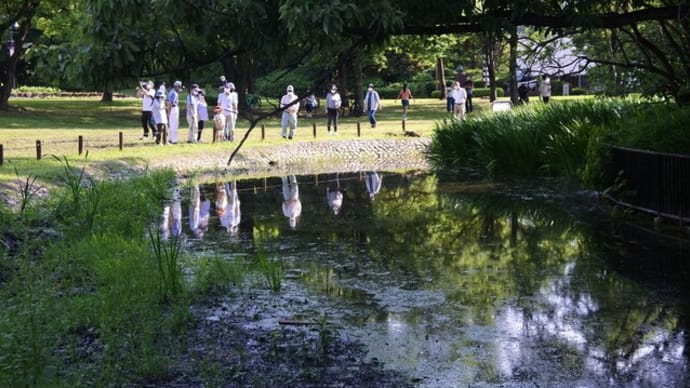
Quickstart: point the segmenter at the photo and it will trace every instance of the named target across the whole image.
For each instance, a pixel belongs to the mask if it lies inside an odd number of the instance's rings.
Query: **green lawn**
[[[42,177],[52,177],[61,164],[51,156],[66,157],[76,166],[82,165],[84,157],[78,155],[78,137],[83,136],[84,150],[90,162],[119,161],[129,162],[136,160],[143,164],[148,160],[227,149],[228,155],[236,145],[232,143],[212,143],[211,121],[203,133],[204,144],[181,144],[163,147],[139,140],[142,133],[140,125],[140,100],[135,98],[116,99],[113,103],[102,103],[96,98],[51,98],[41,99],[15,98],[10,100],[11,105],[23,108],[13,112],[0,112],[0,143],[3,147],[3,164],[0,168],[0,181],[16,178],[15,167],[21,177],[30,174]],[[402,133],[401,109],[399,101],[383,100],[383,110],[377,113],[378,124],[375,130],[370,127],[366,116],[354,117],[341,116],[338,139],[357,138],[357,124],[360,123],[360,138],[383,138]],[[430,137],[437,121],[446,118],[445,102],[437,99],[417,99],[412,102],[405,128]],[[251,133],[244,147],[257,147],[281,143],[279,114],[261,122]],[[314,141],[313,126],[316,125],[316,140],[327,140],[325,113],[320,109],[316,117],[307,119],[302,111],[299,122],[296,141]],[[237,139],[241,138],[250,126],[246,119],[239,119],[237,129]],[[186,139],[186,120],[182,111],[180,139]],[[475,104],[477,112],[488,107],[488,100],[477,100]],[[40,139],[42,160],[37,161],[36,143]],[[123,134],[124,150],[119,150],[119,132]],[[262,124],[266,138],[262,140]]]

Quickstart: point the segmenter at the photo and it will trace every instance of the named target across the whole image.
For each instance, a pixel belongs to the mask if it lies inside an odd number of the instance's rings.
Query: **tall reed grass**
[[[50,190],[50,195],[37,196],[34,179],[27,179],[19,188],[22,201],[15,209],[0,203],[0,221],[3,232],[0,239],[0,386],[131,386],[165,377],[169,372],[170,355],[176,353],[191,316],[189,308],[192,293],[214,288],[213,282],[227,284],[230,280],[221,276],[205,277],[203,289],[186,283],[195,279],[184,279],[181,273],[194,273],[193,262],[186,260],[179,241],[159,241],[156,233],[147,234],[148,228],[159,218],[162,211],[161,199],[168,198],[176,178],[172,171],[151,172],[124,180],[98,181],[75,169],[65,160],[62,175],[56,180],[62,187]]]
[[[607,162],[607,154],[604,148],[610,144],[620,144],[647,149],[690,153],[690,141],[684,124],[690,117],[690,110],[673,105],[626,99],[589,99],[547,104],[531,104],[508,112],[488,113],[466,121],[454,121],[444,125],[437,125],[429,150],[428,157],[436,169],[472,169],[492,178],[505,177],[529,178],[538,176],[561,177],[591,186],[597,186]]]

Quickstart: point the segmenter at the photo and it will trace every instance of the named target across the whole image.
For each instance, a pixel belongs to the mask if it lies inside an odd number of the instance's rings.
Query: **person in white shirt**
[[[168,120],[167,116],[165,99],[165,92],[159,89],[156,93],[155,98],[153,104],[152,112],[153,120],[156,126],[156,130],[152,133],[156,144],[161,144],[161,135],[167,131]]]
[[[282,130],[281,132],[282,138],[293,139],[297,124],[297,116],[299,109],[299,102],[298,96],[294,94],[294,89],[292,85],[287,85],[286,94],[280,99],[280,108],[284,108],[282,115],[281,126]],[[288,131],[288,126],[289,128],[289,134]]]
[[[218,98],[217,105],[221,107],[225,118],[225,126],[223,132],[223,136],[225,140],[234,141],[235,139],[235,130],[238,112],[238,95],[235,89],[235,85],[231,82],[227,82],[225,87],[223,89],[223,93],[220,94]]]
[[[178,140],[179,118],[179,93],[182,89],[182,85],[181,81],[175,81],[173,88],[168,95],[167,102],[168,109],[169,133],[168,144],[177,144]]]
[[[337,133],[338,127],[339,110],[342,104],[342,100],[340,95],[337,90],[337,86],[332,84],[331,90],[326,96],[326,111],[328,119],[327,120],[327,129],[329,134],[331,134],[331,124],[333,124],[333,133]]]
[[[196,137],[198,129],[198,106],[199,102],[198,97],[198,85],[193,84],[187,97],[186,106],[186,116],[189,127],[187,139],[187,143],[191,143],[195,142]]]
[[[460,83],[456,81],[453,86],[451,93],[454,100],[454,115],[455,119],[462,120],[465,118],[465,103],[467,96],[465,89],[461,87]]]
[[[282,191],[284,200],[282,206],[283,213],[288,219],[288,224],[291,229],[296,229],[297,219],[301,214],[302,206],[299,196],[299,192],[298,183],[295,175],[291,175],[288,177],[282,177]]]
[[[142,98],[142,110],[141,121],[143,128],[143,135],[141,141],[149,137],[149,127],[152,133],[156,131],[155,127],[152,121],[152,117],[153,101],[155,97],[154,83],[150,80],[145,83],[141,83],[137,91],[137,97]]]
[[[548,75],[544,75],[542,79],[542,81],[539,86],[539,93],[544,103],[549,103],[549,102],[551,95],[551,85],[550,78]]]
[[[381,101],[378,92],[374,88],[374,84],[369,84],[367,93],[364,100],[364,111],[367,112],[370,123],[372,128],[375,128],[377,122],[375,116],[376,111],[382,109],[381,105]]]

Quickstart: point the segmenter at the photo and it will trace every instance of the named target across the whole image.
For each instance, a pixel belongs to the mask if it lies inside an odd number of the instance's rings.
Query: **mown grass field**
[[[3,147],[3,164],[0,168],[0,181],[16,178],[15,169],[20,176],[30,174],[40,177],[52,176],[63,165],[51,156],[68,157],[75,167],[90,162],[124,162],[145,165],[148,160],[227,150],[228,156],[249,127],[249,122],[245,117],[238,120],[236,142],[212,143],[212,122],[208,122],[203,134],[203,144],[185,144],[187,125],[183,110],[180,118],[181,126],[179,134],[181,144],[164,147],[139,140],[143,132],[140,122],[140,100],[136,98],[121,98],[109,103],[101,103],[98,98],[12,98],[10,104],[21,109],[9,112],[0,112],[0,143]],[[383,110],[377,113],[378,124],[375,129],[370,128],[366,116],[355,117],[341,116],[338,139],[357,138],[357,123],[360,122],[360,138],[382,138],[402,133],[401,109],[399,101],[383,100]],[[445,102],[437,99],[414,99],[404,128],[430,137],[437,122],[447,117],[445,110]],[[286,142],[280,136],[280,114],[275,115],[260,122],[248,137],[244,147],[256,147],[279,144]],[[308,118],[301,112],[295,141],[329,140],[326,131],[326,116],[321,106],[315,118]],[[487,99],[475,99],[475,111],[478,113],[490,107]],[[36,140],[41,142],[42,160],[37,161]],[[78,136],[83,136],[83,155],[78,154]],[[119,132],[123,134],[124,150],[119,150]],[[262,140],[262,124],[265,129],[265,139]],[[263,103],[264,110],[270,108],[269,103]],[[312,134],[315,123],[317,136]]]

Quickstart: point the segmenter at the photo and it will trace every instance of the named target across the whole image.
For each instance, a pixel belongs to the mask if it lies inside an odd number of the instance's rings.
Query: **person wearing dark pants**
[[[367,112],[372,129],[376,127],[376,121],[375,114],[377,110],[381,109],[380,98],[378,92],[374,88],[374,84],[369,84],[367,93],[364,100],[364,111]]]
[[[337,91],[337,85],[332,85],[331,91],[327,94],[326,99],[327,116],[328,116],[327,124],[327,128],[329,135],[331,132],[331,124],[333,124],[334,133],[337,133],[338,128],[338,124],[339,110],[342,104],[342,100],[340,95]]]
[[[143,129],[143,135],[140,140],[148,138],[149,134],[149,129],[153,134],[157,130],[152,121],[152,115],[153,103],[155,95],[153,88],[154,84],[151,80],[145,83],[141,83],[137,91],[137,96],[142,99],[142,112],[141,121]]]

